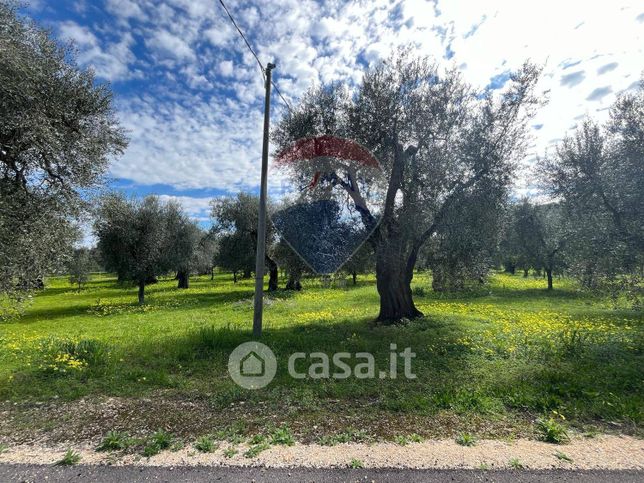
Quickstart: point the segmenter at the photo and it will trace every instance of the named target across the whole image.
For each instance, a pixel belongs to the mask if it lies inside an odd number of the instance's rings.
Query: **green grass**
[[[538,431],[542,440],[556,444],[563,444],[570,440],[565,426],[553,418],[543,418],[536,421],[536,428]]]
[[[572,461],[574,460],[564,453],[560,451],[558,451],[554,453],[554,455],[558,460],[565,461],[570,463],[574,462]]]
[[[323,288],[317,279],[305,280],[302,293],[280,292],[267,295],[263,340],[278,356],[278,375],[268,387],[257,391],[241,390],[227,375],[228,354],[240,343],[251,340],[253,280],[242,280],[234,285],[229,274],[218,274],[212,282],[209,277],[193,277],[189,290],[177,290],[170,277],[146,288],[146,306],[136,305],[136,288],[119,286],[113,277],[96,274],[80,293],[63,277],[47,279],[47,288],[37,295],[21,319],[0,324],[0,401],[18,402],[74,400],[88,396],[152,398],[161,391],[169,398],[195,398],[207,401],[212,411],[232,425],[249,418],[234,408],[261,407],[249,424],[236,429],[208,428],[192,437],[212,431],[218,439],[238,443],[249,433],[270,433],[271,428],[287,422],[290,434],[270,438],[287,441],[305,434],[328,445],[355,437],[345,434],[348,415],[359,426],[381,431],[380,420],[403,421],[417,416],[430,418],[450,435],[467,430],[449,427],[456,421],[501,421],[498,427],[530,428],[530,420],[555,410],[565,415],[569,426],[602,425],[602,421],[616,422],[630,431],[639,431],[644,403],[640,368],[644,366],[642,314],[625,308],[615,309],[611,300],[585,295],[568,279],[555,279],[555,291],[545,291],[545,280],[498,274],[476,294],[434,294],[429,276],[416,274],[412,286],[417,304],[426,316],[397,327],[372,324],[379,307],[374,276],[360,277],[357,287]],[[401,364],[397,379],[293,380],[287,374],[287,359],[292,352],[372,352],[379,369],[388,369],[390,343],[396,343],[399,350],[409,347],[417,354],[411,365],[417,379],[403,379]],[[426,437],[431,430],[403,424],[391,426],[392,436],[417,432]],[[323,426],[317,431],[308,428],[319,423]]]
[[[467,433],[463,433],[459,435],[458,435],[456,439],[456,443],[462,446],[473,446],[476,444],[476,440],[471,434]]]
[[[159,430],[152,435],[147,441],[143,449],[143,456],[150,457],[159,454],[162,450],[170,449],[175,441],[174,437],[169,433],[163,430]]]
[[[120,432],[116,431],[109,431],[105,436],[98,447],[97,446],[97,451],[114,451],[125,450],[133,444],[133,440],[129,437],[127,433]]]
[[[75,452],[71,449],[68,449],[62,458],[62,459],[57,462],[56,465],[65,466],[71,466],[76,464],[80,462],[81,458],[79,453]]]
[[[199,451],[203,453],[212,453],[218,448],[218,444],[209,436],[202,436],[195,442],[194,447]]]

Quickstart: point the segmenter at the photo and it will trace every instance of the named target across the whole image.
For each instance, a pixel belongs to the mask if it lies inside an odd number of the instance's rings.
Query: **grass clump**
[[[468,433],[462,433],[458,435],[456,439],[456,443],[462,446],[466,446],[469,447],[474,446],[476,443],[476,438],[470,434]]]
[[[127,433],[116,431],[109,431],[105,436],[97,448],[97,451],[114,451],[125,450],[132,445],[133,440],[129,437]]]
[[[554,453],[554,455],[555,457],[560,460],[572,463],[573,461],[574,460],[564,453],[560,451],[558,451]]]
[[[278,428],[273,429],[270,435],[271,439],[271,443],[275,445],[282,445],[291,446],[296,442],[290,429],[287,425],[283,425]]]
[[[218,448],[218,444],[209,436],[203,436],[198,438],[194,445],[195,449],[203,453],[212,453]]]
[[[325,435],[319,438],[318,443],[324,446],[334,446],[338,444],[348,443],[352,442],[359,443],[369,443],[372,439],[366,431],[350,428],[345,431],[331,435]]]
[[[0,454],[1,454],[7,451],[9,447],[5,444],[0,444]]]
[[[243,455],[247,458],[253,458],[257,457],[260,453],[270,448],[270,444],[266,442],[256,444],[250,447]]]
[[[223,452],[224,457],[229,458],[231,458],[235,456],[238,452],[238,450],[237,449],[233,447],[228,447],[230,448],[226,448]]]
[[[547,419],[539,419],[536,423],[536,428],[539,433],[542,440],[550,443],[559,444],[563,444],[569,441],[569,436],[565,427],[553,418],[549,418]]]
[[[81,458],[80,454],[72,450],[73,449],[68,449],[64,455],[62,459],[57,462],[56,465],[65,466],[71,466],[76,464],[80,462]]]
[[[508,465],[509,463],[510,468],[517,470],[524,469],[524,465],[522,464],[518,458],[513,458],[511,459],[510,459]]]
[[[223,429],[219,430],[215,433],[215,439],[222,441],[226,441],[232,444],[241,444],[244,440],[247,427],[244,422],[237,422]]]
[[[162,451],[168,449],[172,446],[174,441],[174,437],[169,433],[163,430],[159,430],[152,435],[148,440],[143,450],[143,456],[150,457],[158,454]]]
[[[394,440],[396,444],[403,446],[405,446],[410,443],[419,443],[423,441],[423,437],[415,433],[411,433],[413,434],[406,435],[402,435],[396,436]]]
[[[359,469],[364,468],[364,465],[362,461],[354,458],[354,459],[351,460],[349,464],[349,467],[353,469]]]

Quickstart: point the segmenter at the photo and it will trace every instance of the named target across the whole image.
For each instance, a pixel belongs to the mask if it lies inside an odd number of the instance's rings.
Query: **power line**
[[[272,84],[282,101],[291,113],[293,112],[293,111],[289,103],[288,102],[281,93],[274,81],[270,80]]]
[[[223,0],[218,0],[226,12],[229,18],[233,24],[244,41],[246,45],[252,54],[255,58],[261,69],[262,75],[264,75],[265,69],[262,63],[257,55],[252,48],[250,44],[246,38],[244,34],[238,26],[233,17],[226,6]]]
[[[226,12],[230,20],[244,41],[247,47],[256,60],[260,67],[263,78],[266,79],[265,74],[265,69],[257,54],[255,52],[244,34],[234,19],[232,15],[225,4],[223,0],[218,0]],[[282,101],[291,113],[293,112],[292,108],[280,91],[275,82],[271,78],[271,83],[275,90],[278,94]]]

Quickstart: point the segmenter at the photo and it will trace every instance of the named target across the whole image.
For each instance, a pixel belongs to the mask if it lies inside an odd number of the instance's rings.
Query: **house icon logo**
[[[259,389],[264,387],[270,383],[276,374],[277,362],[274,354],[268,346],[258,342],[246,342],[235,348],[229,357],[228,368],[230,376],[238,385],[247,389]]]
[[[241,374],[246,377],[251,376],[255,376],[262,377],[265,373],[265,362],[258,354],[252,351],[244,357],[240,362],[241,366],[240,371]]]

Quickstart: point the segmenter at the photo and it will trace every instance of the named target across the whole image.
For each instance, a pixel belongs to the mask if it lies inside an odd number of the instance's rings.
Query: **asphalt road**
[[[125,482],[256,482],[394,482],[398,483],[419,482],[495,482],[503,483],[552,482],[609,483],[615,482],[640,483],[644,480],[644,472],[632,471],[608,471],[520,470],[516,471],[504,470],[483,471],[479,470],[421,470],[399,469],[281,469],[218,467],[185,467],[97,466],[81,465],[70,467],[35,465],[18,465],[0,464],[0,482],[78,482],[83,481],[116,483]]]

